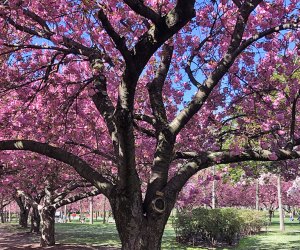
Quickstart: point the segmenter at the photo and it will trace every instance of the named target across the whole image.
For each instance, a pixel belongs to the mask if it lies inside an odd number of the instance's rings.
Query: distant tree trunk
[[[43,207],[40,211],[41,223],[41,235],[40,244],[42,247],[51,246],[55,245],[55,213],[56,209],[54,207],[50,206],[45,206],[47,207]]]
[[[106,222],[106,199],[104,196],[103,209],[103,224],[107,223]]]
[[[81,200],[79,201],[80,207],[79,205],[80,212],[79,210],[80,216],[79,214],[80,220],[80,222],[83,222],[82,207],[82,201]]]
[[[212,188],[212,209],[215,209],[216,207],[216,183],[215,176],[216,172],[215,167],[214,165],[212,168],[213,177]]]
[[[91,197],[90,200],[90,222],[89,220],[90,224],[93,224],[93,213],[94,215],[93,206],[93,197]]]
[[[269,214],[269,222],[271,223],[273,215],[273,210],[270,209],[268,210]]]
[[[40,231],[40,223],[41,221],[39,212],[37,207],[33,207],[32,209],[31,216],[31,227],[30,232],[39,233]]]
[[[259,207],[259,181],[260,180],[256,179],[256,208],[255,206],[256,210],[257,210],[261,209]]]
[[[284,218],[282,205],[282,201],[281,184],[281,177],[279,173],[278,175],[277,182],[278,198],[278,203],[279,215],[280,227],[280,231],[285,231]]]
[[[5,223],[4,212],[3,208],[0,208],[0,211],[1,223]]]
[[[64,208],[64,223],[66,223],[68,219],[67,209],[67,205],[65,205]]]
[[[11,222],[11,204],[9,204],[8,207],[8,222]]]

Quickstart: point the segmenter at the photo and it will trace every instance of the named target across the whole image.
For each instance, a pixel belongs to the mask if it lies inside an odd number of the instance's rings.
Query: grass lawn
[[[272,225],[268,227],[267,231],[260,234],[242,239],[238,247],[224,248],[216,248],[220,250],[262,250],[266,249],[271,250],[281,250],[300,249],[300,225],[297,220],[292,222],[286,219],[285,223],[286,227],[286,231],[282,234],[279,230],[279,225],[278,218],[274,218]],[[84,244],[112,246],[120,246],[119,238],[114,224],[108,224],[104,225],[97,222],[93,225],[77,223],[56,224],[57,240],[60,243]],[[175,249],[182,250],[205,249],[209,248],[187,247],[177,244],[175,240],[175,234],[171,225],[167,225],[164,235],[162,249],[171,250]],[[215,249],[214,247],[209,249]]]

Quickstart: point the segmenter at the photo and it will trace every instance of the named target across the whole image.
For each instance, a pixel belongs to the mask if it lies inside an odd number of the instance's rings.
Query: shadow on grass
[[[83,243],[91,245],[100,246],[110,246],[119,247],[121,246],[120,241],[115,225],[111,224],[94,224],[94,225],[75,223],[70,224],[56,224],[56,238],[59,243],[68,244],[81,244]]]

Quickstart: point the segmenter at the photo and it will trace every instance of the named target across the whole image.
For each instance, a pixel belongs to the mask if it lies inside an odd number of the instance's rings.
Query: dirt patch
[[[108,247],[100,246],[76,245],[64,244],[57,244],[51,247],[39,247],[39,235],[34,234],[27,232],[23,229],[19,228],[14,225],[6,224],[0,224],[0,250],[10,250],[21,249],[25,250],[30,249],[50,249],[57,250],[55,249],[62,250],[115,250],[119,250],[119,248]]]

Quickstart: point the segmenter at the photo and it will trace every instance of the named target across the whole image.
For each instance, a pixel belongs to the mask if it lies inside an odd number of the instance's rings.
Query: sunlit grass
[[[287,218],[285,221],[285,232],[279,232],[279,226],[278,217],[273,218],[272,225],[268,227],[265,231],[257,235],[247,237],[241,240],[238,246],[233,247],[213,248],[205,248],[186,246],[179,244],[176,242],[174,229],[172,228],[171,224],[167,224],[163,238],[162,249],[167,250],[202,250],[207,249],[230,250],[281,250],[300,249],[300,225],[297,220],[291,221]],[[70,223],[56,223],[56,237],[57,243],[80,245],[107,246],[120,247],[120,240],[114,223],[103,224],[102,222],[95,222],[95,224],[91,225],[87,223],[82,224],[77,222]],[[5,226],[6,230],[13,232],[28,232],[28,229],[22,229],[15,224]],[[32,242],[38,242],[38,235],[27,236],[27,237],[32,237]]]
[[[196,249],[201,250],[201,249],[238,250],[261,250],[266,249],[271,250],[300,249],[300,223],[296,220],[292,222],[287,219],[285,221],[286,232],[280,232],[278,219],[276,216],[273,220],[272,225],[268,227],[266,231],[259,234],[248,237],[241,240],[239,245],[235,247],[211,248],[205,248],[186,246],[177,243],[175,237],[175,233],[171,225],[169,223],[166,227],[163,239],[162,249],[169,250],[192,250]],[[57,231],[57,239],[60,243],[83,244],[113,246],[120,246],[120,241],[114,224],[104,224],[97,222],[93,225],[76,223],[60,224],[56,224]]]

